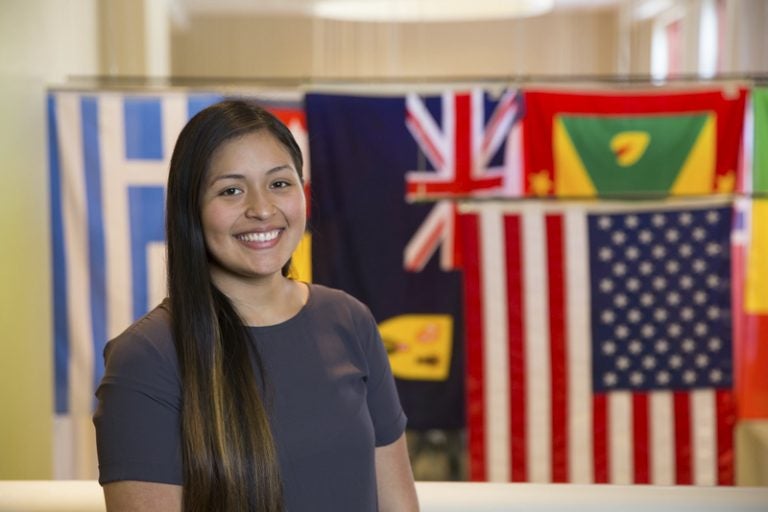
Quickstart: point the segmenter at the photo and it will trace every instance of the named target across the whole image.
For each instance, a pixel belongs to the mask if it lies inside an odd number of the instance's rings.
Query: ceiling
[[[217,12],[221,13],[244,12],[270,12],[307,13],[318,0],[170,0],[177,7],[191,13],[206,13]],[[585,9],[594,9],[614,7],[618,6],[624,0],[554,0],[554,10]],[[520,0],[507,0],[508,3],[526,3]],[[458,3],[465,3],[469,0],[462,0]],[[447,4],[451,2],[448,0],[443,0]]]

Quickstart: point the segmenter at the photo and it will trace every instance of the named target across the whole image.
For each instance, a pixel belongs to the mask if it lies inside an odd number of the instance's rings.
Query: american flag
[[[498,481],[723,485],[733,483],[733,448],[734,404],[732,390],[730,255],[731,207],[727,204],[560,204],[530,203],[522,204],[477,203],[463,206],[464,262],[467,326],[468,421],[472,479]]]

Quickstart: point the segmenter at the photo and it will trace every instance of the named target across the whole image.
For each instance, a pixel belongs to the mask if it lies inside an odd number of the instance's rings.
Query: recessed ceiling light
[[[554,0],[316,0],[313,6],[313,14],[319,17],[346,20],[369,21],[469,21],[533,16],[543,14],[553,8]]]

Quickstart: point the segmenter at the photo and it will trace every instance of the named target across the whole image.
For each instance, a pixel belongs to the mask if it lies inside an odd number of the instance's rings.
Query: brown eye
[[[241,193],[240,189],[236,187],[227,187],[221,191],[220,195],[225,196],[230,196],[237,195]]]
[[[271,186],[273,188],[281,189],[284,188],[291,186],[290,182],[286,180],[278,180],[274,182],[273,182]]]

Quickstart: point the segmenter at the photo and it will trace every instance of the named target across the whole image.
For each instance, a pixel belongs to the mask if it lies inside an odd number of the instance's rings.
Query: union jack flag
[[[469,92],[445,92],[441,97],[442,124],[438,122],[428,108],[425,100],[413,93],[406,97],[406,125],[433,170],[414,170],[406,173],[406,201],[440,199],[405,247],[404,254],[404,269],[419,272],[441,245],[440,266],[444,271],[461,267],[455,205],[451,199],[485,195],[520,195],[519,136],[516,121],[522,116],[521,95],[516,91],[505,91],[495,104],[491,104],[482,90],[476,89]],[[509,140],[502,164],[497,166],[501,146]],[[485,114],[487,106],[493,110],[489,118]]]

